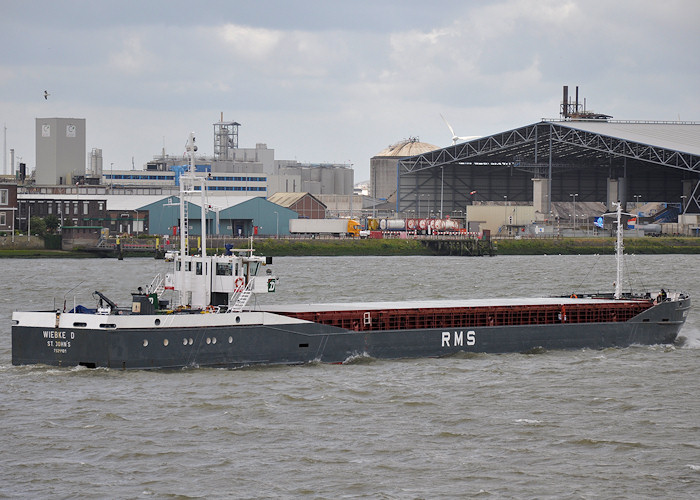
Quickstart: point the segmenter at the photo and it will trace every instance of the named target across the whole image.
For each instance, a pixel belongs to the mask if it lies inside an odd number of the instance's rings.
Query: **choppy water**
[[[347,365],[318,365],[227,370],[194,369],[175,372],[139,372],[11,366],[10,316],[12,310],[73,302],[91,304],[90,293],[98,288],[118,303],[129,302],[129,292],[166,268],[163,262],[148,259],[114,260],[0,260],[3,293],[0,297],[0,497],[57,498],[93,497],[98,498],[456,498],[698,498],[700,487],[700,314],[692,310],[682,334],[688,339],[683,347],[658,346],[598,351],[550,352],[534,355],[483,355],[393,362],[359,360]],[[278,258],[273,267],[281,279],[277,294],[264,297],[266,301],[286,302],[543,295],[612,288],[615,261],[609,256],[542,256],[532,257],[459,258],[433,257]],[[700,256],[638,256],[627,259],[636,287],[658,285],[690,292],[698,305]]]

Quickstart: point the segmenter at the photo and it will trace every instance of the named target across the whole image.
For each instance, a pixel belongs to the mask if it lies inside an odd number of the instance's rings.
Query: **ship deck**
[[[264,307],[264,311],[321,324],[357,331],[397,330],[443,328],[470,328],[488,326],[544,325],[551,324],[625,322],[653,306],[653,301],[649,299],[630,299],[622,300],[568,297],[532,298],[474,299],[439,301],[365,302],[273,305]]]
[[[363,310],[367,311],[386,310],[398,310],[446,308],[495,307],[564,305],[587,304],[599,305],[603,303],[613,304],[646,302],[646,299],[624,299],[581,297],[528,297],[526,298],[488,298],[466,299],[436,300],[393,301],[355,302],[303,303],[263,305],[259,306],[255,310],[280,313],[291,312],[301,313],[314,312]]]

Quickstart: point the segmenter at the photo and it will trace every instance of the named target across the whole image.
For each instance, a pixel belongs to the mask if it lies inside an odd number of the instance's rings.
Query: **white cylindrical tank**
[[[403,230],[405,226],[405,223],[403,219],[381,219],[379,222],[379,226],[381,230]]]

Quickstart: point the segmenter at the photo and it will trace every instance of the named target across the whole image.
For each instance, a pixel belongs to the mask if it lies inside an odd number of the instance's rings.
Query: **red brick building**
[[[291,193],[279,192],[268,197],[268,201],[297,212],[300,218],[317,219],[322,219],[326,218],[326,205],[309,193]]]
[[[11,233],[15,229],[14,222],[15,214],[17,207],[17,184],[0,183],[0,233],[6,232]]]

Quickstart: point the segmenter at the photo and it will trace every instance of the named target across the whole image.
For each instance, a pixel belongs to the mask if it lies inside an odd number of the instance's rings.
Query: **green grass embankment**
[[[93,258],[99,256],[92,253],[81,251],[68,251],[58,250],[36,249],[0,249],[0,258]]]
[[[274,256],[355,256],[372,255],[376,256],[409,255],[432,255],[431,251],[419,241],[413,240],[387,239],[362,239],[358,240],[348,239],[337,240],[329,239],[303,240],[271,239],[263,239],[254,241],[255,254]]]
[[[569,255],[588,254],[613,254],[615,250],[615,238],[564,238],[560,239],[532,239],[510,240],[498,240],[496,255],[532,255],[555,254]],[[641,237],[624,239],[625,252],[631,254],[700,254],[700,238],[678,237]]]
[[[256,239],[254,243],[255,253],[259,255],[280,256],[366,256],[434,255],[433,251],[418,240],[384,239],[365,239],[361,240],[345,239],[271,239]],[[499,240],[495,241],[496,255],[548,255],[614,254],[615,238],[563,238],[561,239],[537,239]],[[624,243],[626,253],[645,254],[700,254],[700,238],[678,237],[642,238],[627,238]],[[115,254],[102,255],[82,250],[67,251],[39,249],[5,249],[0,249],[0,258],[61,258],[114,257]],[[133,253],[125,252],[125,258],[142,257],[154,258],[152,253]],[[234,243],[234,248],[246,248],[249,244],[248,240],[239,240]],[[223,253],[223,249],[217,249],[218,253]]]

